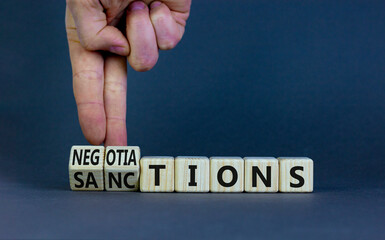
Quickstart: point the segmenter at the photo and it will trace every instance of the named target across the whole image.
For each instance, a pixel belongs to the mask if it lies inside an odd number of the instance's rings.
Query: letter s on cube
[[[103,169],[104,153],[104,146],[73,146],[71,150],[69,162],[69,172],[70,186],[72,190],[76,190],[103,191],[104,189]]]
[[[280,178],[279,183],[279,192],[313,192],[313,160],[309,158],[305,157],[279,157]]]

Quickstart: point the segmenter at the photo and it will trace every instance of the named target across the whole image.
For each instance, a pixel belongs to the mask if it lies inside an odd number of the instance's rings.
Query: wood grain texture
[[[243,192],[244,188],[244,160],[240,157],[210,157],[210,192]]]
[[[280,172],[280,177],[279,192],[313,192],[313,160],[309,158],[305,157],[278,157],[279,162]],[[303,184],[300,182],[303,181]]]
[[[139,177],[140,173],[139,169],[140,153],[140,148],[136,146],[107,146],[106,151],[104,165],[104,173],[105,189],[108,191],[137,191],[139,187]]]
[[[210,188],[209,182],[211,181],[209,177],[210,175],[209,168],[210,170],[209,159],[206,157],[181,156],[175,158],[175,191],[180,192],[209,192]]]
[[[277,192],[279,183],[279,168],[278,159],[271,157],[245,157],[245,192]],[[258,174],[262,174],[263,180]],[[266,180],[267,186],[266,186],[264,181]],[[257,169],[260,171],[257,173]]]
[[[103,164],[104,154],[104,146],[73,146],[71,149],[69,163],[69,174],[70,186],[72,190],[95,191],[100,191],[104,190]]]
[[[142,157],[140,161],[140,191],[145,192],[174,192],[174,157],[164,157],[160,156],[158,157]],[[157,172],[160,173],[157,178]]]

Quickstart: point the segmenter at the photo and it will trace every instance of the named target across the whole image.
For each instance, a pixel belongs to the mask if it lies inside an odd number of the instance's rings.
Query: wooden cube
[[[278,159],[271,157],[245,157],[245,192],[278,192],[279,174],[279,170]]]
[[[140,191],[145,192],[174,192],[174,157],[142,157],[140,161]]]
[[[244,188],[244,160],[240,157],[210,157],[210,192],[243,192]]]
[[[108,191],[137,191],[139,187],[139,169],[140,151],[139,147],[135,146],[108,146],[106,150],[104,166],[104,173],[105,189]]]
[[[313,160],[309,158],[305,157],[278,157],[279,163],[280,172],[279,191],[282,192],[313,192]]]
[[[103,172],[104,146],[73,146],[71,150],[69,162],[69,172],[70,186],[72,190],[85,190],[100,191],[104,190]]]
[[[209,192],[210,188],[209,182],[210,182],[209,173],[210,175],[209,168],[209,158],[205,157],[180,156],[175,158],[175,191],[180,192]]]

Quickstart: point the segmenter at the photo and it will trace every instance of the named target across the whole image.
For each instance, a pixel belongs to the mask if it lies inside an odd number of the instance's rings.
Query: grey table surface
[[[231,194],[141,193],[95,192],[70,192],[67,187],[61,188],[50,187],[44,188],[8,184],[1,187],[0,214],[1,238],[13,239],[18,238],[55,238],[62,239],[75,238],[152,239],[211,239],[215,238],[228,239],[341,239],[381,239],[385,238],[384,221],[384,210],[385,192],[383,188],[317,189],[313,194],[285,194],[281,193],[271,194]]]
[[[118,238],[147,239],[302,239],[385,239],[385,94],[385,26],[384,1],[194,1],[185,36],[176,49],[161,53],[157,67],[146,73],[128,72],[127,124],[128,144],[140,146],[142,155],[265,156],[308,156],[315,161],[315,192],[310,194],[213,194],[78,192],[70,192],[68,178],[68,161],[71,145],[86,144],[79,127],[71,82],[72,77],[64,26],[65,1],[1,0],[0,5],[0,239],[95,239]]]

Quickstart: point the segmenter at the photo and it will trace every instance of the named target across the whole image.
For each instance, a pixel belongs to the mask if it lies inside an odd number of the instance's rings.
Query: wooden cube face
[[[280,172],[279,191],[282,192],[313,192],[313,162],[310,158],[302,157],[278,157],[279,163]]]
[[[69,172],[70,186],[72,190],[83,190],[100,191],[104,190],[103,168],[104,150],[104,146],[73,146],[71,150],[69,162]]]
[[[140,161],[140,191],[145,192],[174,192],[174,157],[142,157]]]
[[[278,190],[279,174],[279,170],[278,159],[271,157],[245,157],[245,192],[277,192]]]
[[[140,151],[139,147],[135,146],[108,146],[106,150],[104,166],[104,171],[105,189],[108,191],[137,191],[139,187],[139,169]]]
[[[210,182],[209,173],[210,175],[209,168],[209,159],[206,157],[196,157],[180,156],[175,159],[175,191],[180,192],[209,192],[209,180]]]
[[[243,192],[244,188],[244,160],[239,157],[210,157],[210,192]]]

